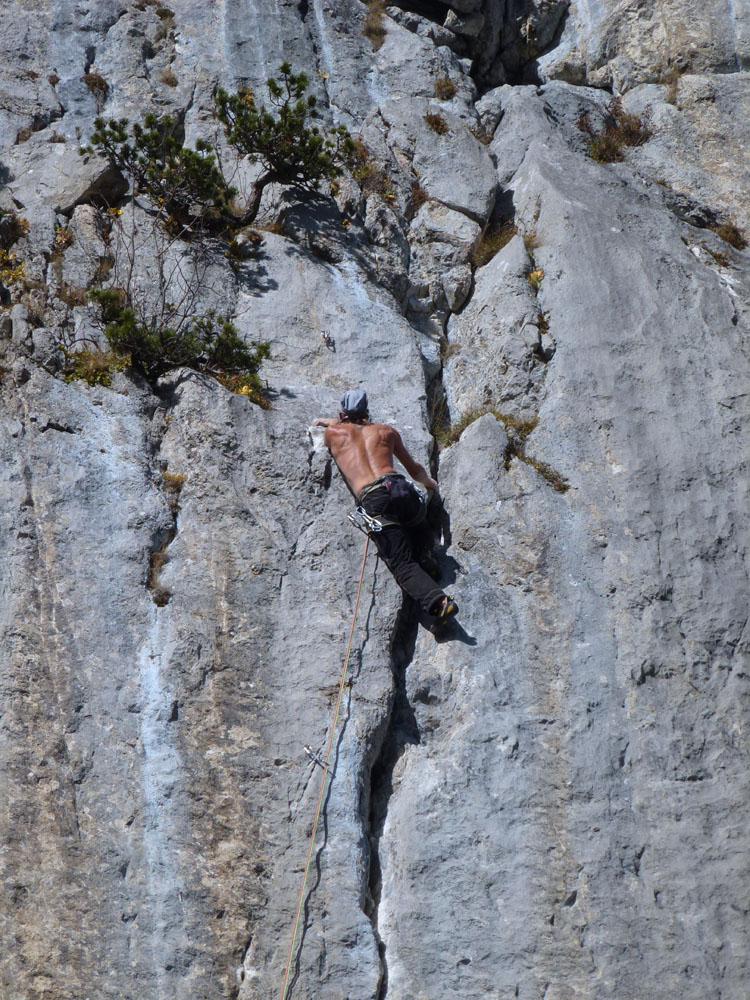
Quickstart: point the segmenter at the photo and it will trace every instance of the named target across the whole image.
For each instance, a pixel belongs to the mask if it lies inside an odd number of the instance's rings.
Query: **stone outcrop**
[[[366,386],[375,418],[396,424],[411,452],[438,476],[445,506],[434,510],[442,584],[460,603],[459,624],[435,638],[371,552],[288,997],[363,1000],[626,997],[744,1000],[748,966],[748,588],[750,259],[741,235],[750,224],[746,185],[747,34],[738,5],[466,1],[387,7],[379,48],[363,32],[366,7],[359,0],[212,4],[17,2],[4,9],[0,84],[0,245],[24,270],[0,283],[0,559],[2,566],[0,764],[0,994],[4,1000],[248,1000],[280,994],[321,773],[302,748],[325,748],[365,541],[344,518],[352,502],[311,421],[334,412],[345,388]],[[192,302],[230,317],[245,341],[268,340],[272,354],[261,369],[268,409],[187,368],[169,372],[153,387],[126,366],[106,386],[62,377],[65,351],[105,344],[84,292],[118,273],[100,207],[131,208],[123,181],[97,158],[79,156],[97,114],[134,117],[150,107],[183,123],[188,141],[215,135],[211,96],[216,85],[257,89],[285,58],[308,73],[323,119],[363,136],[373,163],[367,184],[345,175],[333,192],[269,191],[259,228],[239,233],[232,248],[211,236]],[[612,92],[623,91],[623,109],[648,123],[652,135],[609,164],[593,160],[587,131],[611,125]],[[131,215],[144,237],[131,261],[143,294],[153,293],[163,262],[189,259],[187,244],[160,249],[143,206]]]

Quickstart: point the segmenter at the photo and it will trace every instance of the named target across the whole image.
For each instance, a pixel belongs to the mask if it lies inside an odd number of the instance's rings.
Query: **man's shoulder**
[[[388,424],[382,423],[371,423],[362,429],[368,431],[374,434],[389,435],[397,435],[398,433],[394,427]]]

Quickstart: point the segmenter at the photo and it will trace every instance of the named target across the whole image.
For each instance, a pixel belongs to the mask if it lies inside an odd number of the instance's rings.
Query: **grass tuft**
[[[412,183],[411,194],[411,202],[412,210],[415,214],[429,199],[429,194],[427,190],[419,185],[420,184],[416,181]]]
[[[63,349],[66,361],[63,367],[63,376],[66,384],[80,379],[92,386],[99,385],[106,387],[110,387],[112,374],[127,368],[131,360],[127,357],[119,355],[112,351],[105,352],[97,349],[73,352]]]
[[[470,255],[470,261],[474,269],[480,268],[489,262],[502,248],[506,246],[517,232],[516,226],[510,221],[501,221],[494,226],[487,229]]]
[[[504,467],[508,469],[514,457],[533,468],[557,491],[564,494],[571,486],[564,476],[547,463],[528,455],[525,449],[525,442],[538,424],[538,417],[522,418],[500,412],[492,407],[472,408],[450,427],[438,427],[433,430],[438,444],[441,449],[448,447],[458,441],[464,431],[468,426],[487,413],[491,413],[505,428],[508,438],[508,444],[504,458]]]
[[[744,234],[740,229],[730,222],[716,224],[709,227],[724,241],[737,250],[744,250],[747,246],[747,241]]]
[[[386,36],[386,29],[384,21],[385,11],[385,4],[384,0],[371,0],[367,4],[367,10],[362,31],[371,43],[373,51],[379,50],[383,44]]]
[[[262,382],[256,373],[244,373],[238,374],[220,373],[213,376],[230,392],[247,397],[249,400],[263,409],[270,409],[270,403],[264,392]]]
[[[442,100],[449,100],[453,98],[457,91],[455,83],[448,77],[440,77],[435,80],[434,87],[434,94],[437,99]]]
[[[434,112],[428,112],[423,117],[426,124],[438,135],[442,135],[448,132],[448,124],[445,118],[440,113]]]
[[[544,269],[537,267],[530,271],[527,275],[527,281],[533,290],[538,293],[541,289],[542,284],[545,274]]]
[[[372,194],[379,194],[390,202],[396,198],[391,175],[371,157],[366,145],[360,137],[354,141],[354,147],[351,157],[351,172],[362,192],[366,197]]]
[[[642,117],[625,112],[620,98],[614,96],[607,105],[604,111],[599,111],[602,122],[601,130],[596,129],[591,119],[591,112],[587,111],[583,112],[575,124],[586,135],[589,155],[596,161],[606,163],[623,161],[625,147],[635,147],[643,144],[653,135],[648,112]]]
[[[167,501],[172,514],[175,518],[180,510],[179,498],[187,478],[186,474],[171,473],[165,470],[162,474],[163,486],[165,492],[167,496]]]

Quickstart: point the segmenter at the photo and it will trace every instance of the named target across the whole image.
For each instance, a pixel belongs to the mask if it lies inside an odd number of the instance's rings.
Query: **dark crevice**
[[[306,19],[309,12],[309,0],[299,0],[298,4],[298,8],[301,17],[303,21]]]
[[[416,604],[405,595],[396,623],[391,650],[391,665],[394,682],[393,698],[386,732],[378,754],[370,770],[370,795],[369,828],[370,859],[369,876],[370,916],[378,945],[382,969],[376,1000],[386,1000],[388,986],[387,943],[381,939],[378,930],[378,911],[382,890],[382,872],[380,862],[379,847],[393,790],[393,776],[395,767],[407,745],[419,745],[421,741],[419,729],[414,712],[409,702],[406,690],[406,670],[413,657],[419,625]]]
[[[519,34],[516,44],[520,53],[526,58],[520,58],[518,68],[507,67],[507,82],[512,85],[522,85],[527,84],[538,85],[543,82],[539,72],[538,60],[556,49],[559,45],[570,14],[570,4],[558,10],[559,20],[554,28],[552,36],[549,36],[549,29],[545,30],[535,47],[533,38],[524,40],[523,36]],[[583,75],[577,75],[566,82],[581,85],[586,84]],[[519,25],[523,25],[523,20],[519,19]]]
[[[73,428],[67,425],[63,425],[53,420],[48,420],[44,426],[40,428],[40,433],[43,433],[49,430],[57,430],[55,431],[71,434],[75,434],[76,432]]]
[[[177,535],[180,510],[180,496],[186,480],[186,475],[167,472],[166,463],[161,463],[160,478],[157,482],[165,495],[172,523],[166,527],[159,528],[155,533],[150,550],[148,569],[146,579],[146,586],[156,607],[165,607],[173,594],[160,580],[162,569],[168,560],[167,551]],[[154,445],[154,455],[158,456],[167,424],[162,420],[158,428]],[[162,409],[157,404],[154,408],[152,419]]]
[[[402,10],[416,14],[434,23],[442,26],[450,7],[449,3],[444,3],[439,0],[395,0],[393,5]]]
[[[146,581],[146,587],[150,593],[153,601],[159,608],[167,605],[172,595],[170,591],[160,583],[161,570],[167,561],[166,550],[177,535],[176,518],[175,523],[168,531],[158,533],[150,552],[149,563]]]

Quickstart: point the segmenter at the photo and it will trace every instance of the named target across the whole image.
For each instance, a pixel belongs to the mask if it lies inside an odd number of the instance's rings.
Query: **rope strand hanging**
[[[330,760],[348,668],[352,642],[359,606],[370,538],[368,534],[365,544],[353,616],[339,685],[337,702],[330,730],[326,754],[323,763],[323,771],[304,873],[296,910],[291,941],[285,971],[284,983],[279,1000],[286,1000],[290,973],[304,899],[304,895],[312,859],[329,767]]]

